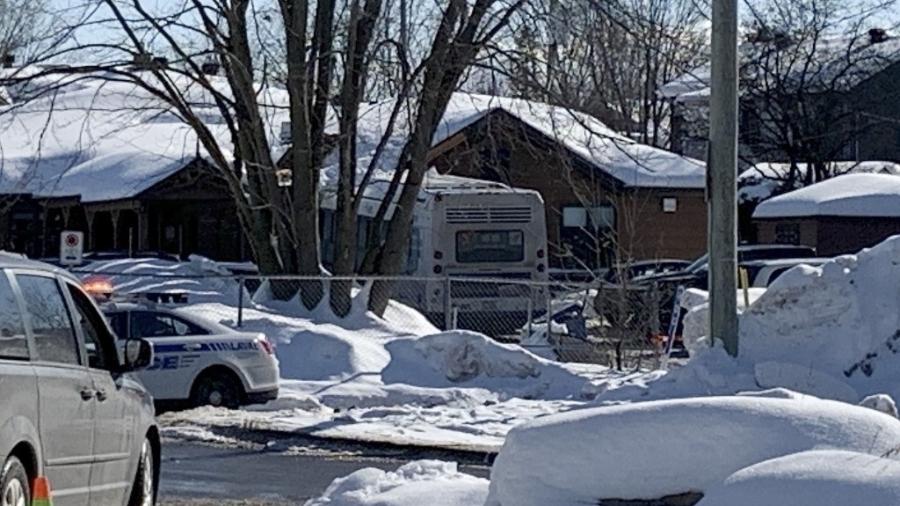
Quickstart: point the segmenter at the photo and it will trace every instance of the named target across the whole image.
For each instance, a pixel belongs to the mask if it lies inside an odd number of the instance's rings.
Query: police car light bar
[[[89,294],[94,297],[108,299],[112,296],[114,289],[112,284],[109,279],[103,276],[90,276],[82,281],[82,288]]]

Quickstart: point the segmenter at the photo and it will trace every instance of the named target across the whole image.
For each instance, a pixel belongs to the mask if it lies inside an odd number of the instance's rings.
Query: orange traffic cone
[[[45,477],[41,476],[34,480],[32,489],[33,491],[32,506],[52,506],[52,501],[49,480]]]

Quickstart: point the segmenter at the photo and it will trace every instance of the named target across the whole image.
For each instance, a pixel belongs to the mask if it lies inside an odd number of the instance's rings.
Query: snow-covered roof
[[[454,93],[433,138],[432,145],[436,146],[495,111],[502,110],[555,141],[590,164],[628,186],[638,187],[701,188],[705,187],[705,165],[701,162],[657,148],[641,144],[617,133],[595,118],[566,108],[520,99],[463,93]],[[395,102],[392,100],[361,106],[358,146],[360,171],[367,167],[389,121]],[[392,135],[377,166],[375,179],[390,179],[409,134],[409,116],[402,112],[398,118]],[[325,183],[336,181],[337,155],[333,154],[326,160]]]
[[[711,68],[708,64],[704,64],[685,73],[659,87],[657,91],[658,95],[664,98],[679,98],[688,94],[701,93],[708,94]]]
[[[789,178],[791,164],[778,162],[774,163],[759,163],[741,173],[738,178],[739,189],[738,193],[740,202],[758,202],[769,198],[785,184]],[[829,162],[827,166],[831,174],[840,175],[854,173],[883,174],[900,175],[900,164],[886,161],[840,161],[836,162]],[[808,171],[808,164],[797,164],[802,176]]]
[[[773,218],[829,216],[856,217],[893,217],[900,218],[900,177],[886,174],[846,174],[788,193],[772,198],[760,204],[753,213],[754,218]]]
[[[187,125],[161,101],[133,84],[94,78],[63,78],[55,76],[57,91],[0,108],[0,193],[27,193],[39,197],[79,197],[84,202],[112,201],[134,197],[182,169],[195,160],[206,156],[192,128]],[[194,105],[200,116],[227,148],[230,139],[221,117],[208,94],[195,85],[191,86],[184,77],[172,76],[175,83]],[[277,103],[288,100],[282,91],[267,89],[263,101]],[[267,107],[266,114],[274,125],[280,126],[280,111]],[[213,78],[214,83],[221,82],[224,91],[228,87],[222,78]]]

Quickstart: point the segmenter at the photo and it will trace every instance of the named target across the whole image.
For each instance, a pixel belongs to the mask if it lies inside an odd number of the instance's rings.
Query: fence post
[[[238,307],[237,327],[240,328],[242,327],[243,319],[243,304],[244,300],[245,280],[243,276],[238,277],[239,284]]]
[[[444,312],[445,326],[444,330],[449,330],[453,329],[452,301],[451,288],[451,284],[452,282],[449,275],[445,275],[444,284]]]
[[[527,306],[527,337],[532,335],[532,327],[534,308],[535,289],[533,284],[529,284],[530,291]]]
[[[554,342],[552,334],[552,302],[553,296],[549,284],[546,287],[546,318],[547,328],[546,333],[548,342],[553,346]],[[557,353],[559,354],[559,350]]]

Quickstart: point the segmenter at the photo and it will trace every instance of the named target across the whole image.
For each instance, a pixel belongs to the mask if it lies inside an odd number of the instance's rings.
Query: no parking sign
[[[80,265],[82,262],[84,233],[77,231],[64,231],[61,233],[60,254],[60,263],[63,265]]]

